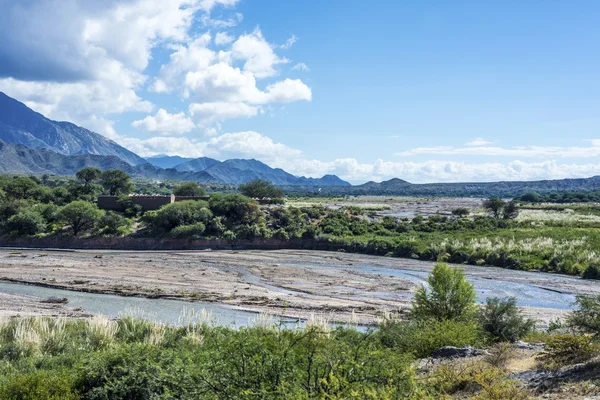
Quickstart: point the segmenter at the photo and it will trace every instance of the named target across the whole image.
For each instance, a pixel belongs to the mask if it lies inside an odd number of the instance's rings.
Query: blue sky
[[[331,172],[355,183],[397,177],[414,182],[522,180],[585,177],[600,174],[600,79],[599,3],[591,1],[417,2],[381,1],[377,2],[296,0],[281,1],[223,0],[105,0],[98,4],[81,0],[0,0],[0,89],[51,118],[72,121],[107,136],[145,157],[160,154],[222,158],[255,158],[298,175],[319,176]]]

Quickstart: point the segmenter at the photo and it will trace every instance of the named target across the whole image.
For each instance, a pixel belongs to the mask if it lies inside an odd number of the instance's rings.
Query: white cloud
[[[293,33],[290,38],[288,38],[284,44],[280,46],[283,49],[288,49],[291,47],[297,42],[298,39]]]
[[[245,61],[243,70],[251,73],[258,78],[263,78],[273,76],[277,74],[275,66],[279,64],[287,63],[288,59],[281,58],[275,54],[272,46],[264,38],[260,29],[256,28],[251,34],[246,34],[239,37],[232,45],[232,55],[234,59]]]
[[[191,119],[187,118],[183,112],[175,114],[169,114],[166,110],[161,108],[158,111],[154,117],[150,115],[141,120],[134,121],[131,125],[134,127],[145,130],[149,132],[157,132],[161,134],[183,134],[191,131],[195,126]]]
[[[572,146],[567,147],[551,146],[520,146],[509,148],[486,146],[460,147],[444,146],[416,148],[395,154],[401,156],[426,155],[451,155],[474,156],[529,157],[548,157],[552,158],[556,157],[563,158],[581,158],[596,157],[600,156],[600,141],[591,140],[591,146],[586,147]]]
[[[466,146],[484,146],[492,144],[492,143],[484,139],[479,137],[465,143]]]
[[[310,71],[309,67],[304,63],[298,63],[292,67],[292,70],[305,71]]]
[[[228,119],[243,117],[252,117],[257,115],[260,110],[258,107],[248,105],[241,102],[212,102],[208,103],[192,103],[189,108],[191,116],[200,124],[205,125],[210,124]],[[213,133],[213,131],[208,132]]]
[[[220,46],[228,44],[234,41],[235,39],[234,37],[225,32],[218,32],[215,37],[215,44]]]

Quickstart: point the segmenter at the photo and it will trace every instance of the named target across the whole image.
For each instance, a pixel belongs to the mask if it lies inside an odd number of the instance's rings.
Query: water
[[[19,284],[0,282],[0,293],[34,296],[43,298],[52,297],[63,297],[69,299],[68,307],[84,307],[85,312],[103,314],[110,317],[117,317],[122,313],[129,313],[133,311],[137,314],[142,314],[147,319],[172,325],[178,325],[180,318],[184,312],[190,312],[194,310],[198,314],[204,309],[214,315],[215,323],[219,325],[244,326],[252,323],[257,317],[258,313],[206,302],[191,302],[163,299],[151,299],[139,297],[131,297],[73,291]]]

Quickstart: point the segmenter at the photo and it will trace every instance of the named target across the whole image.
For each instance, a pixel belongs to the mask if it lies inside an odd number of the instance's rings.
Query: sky
[[[0,90],[52,119],[70,121],[104,135],[144,157],[162,154],[190,157],[254,158],[297,175],[316,177],[333,173],[353,183],[401,178],[413,183],[553,179],[600,176],[600,4],[596,1],[432,1],[422,2],[335,0],[0,0]]]

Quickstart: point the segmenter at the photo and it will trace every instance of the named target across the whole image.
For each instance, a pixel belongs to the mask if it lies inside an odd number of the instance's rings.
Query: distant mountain
[[[21,144],[7,143],[0,140],[0,173],[44,174],[73,175],[79,170],[85,167],[96,167],[102,170],[113,169],[120,169],[135,177],[142,177],[160,180],[172,180],[193,181],[205,183],[222,183],[237,184],[261,177],[275,183],[284,181],[281,176],[287,177],[286,184],[293,185],[303,184],[314,185],[325,185],[329,182],[347,184],[336,177],[323,177],[327,182],[311,178],[298,178],[280,169],[273,169],[266,165],[255,160],[229,160],[221,162],[212,159],[216,164],[204,171],[179,171],[174,168],[160,168],[149,163],[133,166],[115,156],[109,156],[89,154],[66,155],[45,149],[33,149]],[[250,169],[243,170],[233,167],[232,164],[244,169],[244,165]],[[220,168],[208,171],[213,167],[221,164]]]
[[[157,167],[164,168],[173,168],[176,166],[187,162],[193,160],[193,158],[186,158],[178,156],[157,155],[150,157],[146,157],[146,161]]]
[[[194,159],[190,159],[187,161],[180,164],[173,166],[177,171],[184,172],[199,172],[205,170],[213,165],[220,163],[220,161],[211,158],[205,157],[202,157]]]
[[[328,185],[343,186],[350,186],[350,184],[333,175],[327,175],[320,179],[313,178],[297,177],[279,168],[272,168],[264,163],[254,159],[230,159],[221,162],[210,158],[202,157],[174,167],[181,172],[204,172],[210,175],[221,183],[238,184],[244,183],[256,179],[264,179],[276,185],[284,186],[289,185],[324,186]]]
[[[132,165],[139,165],[147,162],[144,159],[107,138],[101,135],[71,123],[53,121],[32,110],[22,103],[0,92],[0,140],[9,143],[21,144],[33,149],[47,149],[60,154],[69,155],[87,154],[96,155],[115,156]]]

